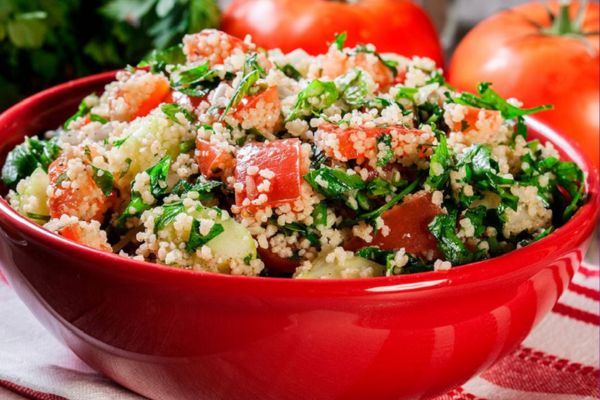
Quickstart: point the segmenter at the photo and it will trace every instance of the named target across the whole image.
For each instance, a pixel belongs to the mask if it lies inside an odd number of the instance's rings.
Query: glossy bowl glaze
[[[55,236],[18,215],[0,199],[0,264],[10,284],[40,321],[85,362],[126,387],[154,399],[421,399],[440,394],[462,383],[515,348],[554,305],[581,262],[598,216],[598,175],[578,150],[551,130],[530,119],[531,135],[554,142],[564,155],[580,164],[588,173],[589,200],[567,224],[548,237],[522,249],[494,259],[439,272],[356,280],[303,280],[237,277],[186,271],[128,259],[90,249]],[[72,113],[83,96],[102,87],[114,74],[109,73],[83,79],[47,90],[20,103],[0,116],[0,158],[25,136],[56,126]]]

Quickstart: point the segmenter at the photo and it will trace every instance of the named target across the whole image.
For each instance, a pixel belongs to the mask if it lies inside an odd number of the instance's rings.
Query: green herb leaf
[[[327,203],[324,201],[319,202],[314,208],[312,215],[313,219],[313,226],[315,227],[322,226],[326,226],[327,224]]]
[[[379,197],[386,196],[394,192],[394,188],[392,184],[384,179],[378,176],[373,179],[367,183],[367,191],[371,196],[375,197]]]
[[[207,243],[223,232],[225,231],[222,225],[218,223],[214,223],[209,231],[206,235],[201,235],[199,231],[200,226],[201,222],[197,219],[194,219],[191,227],[189,239],[186,243],[186,251],[190,253],[194,252],[197,248]]]
[[[154,50],[138,64],[138,67],[150,67],[150,71],[153,73],[165,72],[167,65],[177,65],[184,64],[186,60],[182,45],[180,44],[161,50]]]
[[[158,200],[166,193],[167,185],[167,178],[171,162],[171,156],[165,156],[156,164],[147,170],[146,171],[150,177],[150,189],[152,194],[154,198]]]
[[[244,76],[236,88],[234,94],[228,103],[225,109],[219,118],[220,121],[222,121],[228,113],[230,109],[237,106],[242,100],[245,96],[249,94],[251,87],[257,82],[260,77],[260,70],[253,70]]]
[[[482,191],[490,191],[499,195],[503,204],[515,210],[517,209],[518,201],[518,197],[510,193],[510,191],[504,189],[504,186],[508,187],[515,183],[514,179],[505,178],[498,175],[498,164],[491,156],[491,148],[487,145],[477,144],[466,149],[463,154],[463,158],[458,162],[458,167],[465,167],[468,182]]]
[[[377,137],[378,150],[379,150],[378,154],[378,158],[376,164],[379,167],[383,167],[390,163],[394,156],[394,152],[392,148],[392,138],[390,134],[385,134]],[[386,148],[384,150],[380,149],[381,145]]]
[[[116,224],[118,228],[122,228],[127,220],[127,219],[141,215],[142,212],[149,209],[152,205],[147,204],[142,200],[141,196],[138,192],[132,191],[130,201],[125,208],[122,213],[117,220]]]
[[[358,108],[364,106],[367,102],[366,97],[368,94],[368,88],[367,83],[364,78],[361,70],[357,70],[350,73],[355,75],[353,77],[348,83],[343,83],[341,88],[342,98],[348,105]]]
[[[358,216],[356,220],[374,220],[376,219],[399,202],[406,196],[411,193],[422,183],[422,179],[416,179],[399,193],[393,196],[391,200],[385,204],[378,208],[372,211]]]
[[[299,233],[309,241],[312,246],[317,247],[321,245],[319,237],[314,229],[303,224],[297,222],[294,222],[283,225],[285,226],[280,227],[282,232],[286,235],[289,235],[295,232]]]
[[[187,153],[194,149],[196,145],[194,140],[189,140],[181,143],[180,143],[179,147],[179,151],[182,153]]]
[[[440,214],[435,217],[432,222],[428,225],[428,229],[437,240],[439,249],[444,253],[444,257],[454,265],[459,265],[468,263],[473,260],[473,255],[465,246],[456,233],[456,212],[452,212],[448,214]]]
[[[177,71],[171,75],[170,85],[176,90],[184,94],[194,97],[202,97],[209,93],[209,91],[217,87],[221,80],[220,80],[218,71],[210,69],[208,62],[183,70]]]
[[[457,97],[453,99],[454,102],[460,104],[480,108],[500,111],[503,118],[507,119],[511,119],[535,113],[540,111],[552,109],[552,105],[544,105],[537,107],[526,109],[522,109],[518,107],[514,106],[509,103],[491,88],[491,83],[487,82],[483,82],[478,85],[477,89],[479,96],[466,92],[462,93]]]
[[[406,87],[402,86],[401,87],[397,87],[397,90],[396,99],[404,99],[409,100],[414,103],[414,97],[415,95],[418,91],[418,89],[410,87]]]
[[[255,52],[248,55],[245,61],[244,72],[247,73],[254,71],[258,71],[260,75],[261,78],[264,78],[266,76],[266,72],[263,67],[262,67],[258,61],[258,53]]]
[[[191,183],[184,180],[181,180],[172,188],[171,193],[181,196],[189,192],[196,192],[200,195],[199,198],[200,201],[206,201],[210,199],[214,198],[213,190],[221,186],[223,184],[221,182],[217,181],[206,180],[203,176],[199,176],[194,184]]]
[[[195,116],[186,109],[177,104],[168,103],[170,104],[161,104],[161,110],[169,119],[178,124],[181,124],[178,118],[177,119],[177,114],[180,113],[192,124],[195,120]]]
[[[175,202],[173,203],[164,204],[161,208],[163,210],[161,215],[155,220],[154,229],[155,233],[161,230],[175,219],[176,216],[183,212],[184,212],[185,208],[182,202]]]
[[[300,92],[293,110],[287,118],[288,121],[311,115],[319,115],[322,111],[335,103],[338,99],[340,95],[334,82],[327,81],[313,80],[305,89]]]
[[[67,119],[63,125],[64,129],[68,130],[71,123],[78,118],[86,115],[90,112],[91,108],[91,107],[87,105],[85,97],[79,104],[77,112]]]
[[[347,38],[347,32],[343,32],[339,34],[336,34],[335,37],[335,42],[336,46],[339,51],[342,51],[344,47],[344,44]]]
[[[585,178],[582,170],[573,162],[560,161],[554,165],[553,171],[557,179],[558,184],[568,191],[571,198],[570,202],[564,210],[562,217],[563,222],[567,221],[575,212],[582,201],[584,197],[585,183]]]
[[[393,76],[396,77],[398,73],[397,68],[398,62],[393,60],[387,60],[383,59],[381,55],[377,52],[369,49],[366,45],[358,45],[354,50],[354,52],[359,53],[365,53],[372,54],[380,60],[385,67],[389,69]]]
[[[44,222],[46,222],[50,220],[50,216],[27,212],[26,215],[28,218]]]
[[[449,177],[451,158],[445,135],[441,134],[438,138],[439,142],[435,149],[430,161],[429,176],[424,184],[433,190],[437,190],[444,187]]]
[[[292,65],[290,64],[286,64],[282,66],[277,66],[277,68],[283,72],[286,76],[297,81],[301,79],[302,77],[301,73]]]
[[[118,148],[128,140],[129,136],[128,134],[127,136],[117,139],[112,142],[112,145],[117,148]]]
[[[8,154],[2,169],[2,179],[7,186],[12,188],[21,180],[31,175],[36,168],[41,167],[45,172],[51,163],[59,156],[61,149],[53,140],[41,140],[33,138],[27,138],[24,143],[17,146],[12,150]]]
[[[370,246],[359,249],[356,253],[357,256],[364,258],[377,263],[386,267],[386,276],[390,276],[393,275],[393,269],[392,262],[395,257],[396,251],[392,250],[383,250],[374,246]]]
[[[314,189],[330,198],[343,198],[344,194],[365,188],[365,184],[358,174],[350,175],[343,170],[326,167],[322,167],[316,170],[311,170],[304,178]]]
[[[103,169],[98,168],[92,165],[93,175],[92,174],[93,179],[96,184],[101,190],[106,197],[110,196],[113,190],[114,178],[111,172]]]
[[[90,112],[89,118],[90,116],[90,121],[97,122],[99,122],[103,124],[108,123],[108,120],[105,118],[97,114],[91,113]]]
[[[484,219],[487,213],[487,209],[483,206],[476,206],[478,207],[467,209],[465,212],[465,218],[469,219],[474,228],[474,237],[480,237],[485,231],[486,227],[484,223]]]

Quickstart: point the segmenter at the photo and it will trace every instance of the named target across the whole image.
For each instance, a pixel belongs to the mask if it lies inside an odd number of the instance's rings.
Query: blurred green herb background
[[[220,15],[216,0],[0,0],[0,110],[5,109],[20,99],[54,84],[97,72],[120,68],[127,64],[135,64],[153,49],[168,47],[178,42],[185,33],[218,26]]]

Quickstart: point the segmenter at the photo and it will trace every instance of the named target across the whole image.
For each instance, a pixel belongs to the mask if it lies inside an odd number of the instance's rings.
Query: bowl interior
[[[80,101],[87,95],[94,92],[101,93],[105,84],[114,79],[115,72],[111,71],[66,83],[46,90],[19,103],[0,115],[0,165],[3,165],[7,153],[26,136],[39,135],[50,129],[54,129],[75,112]],[[587,187],[588,197],[586,202],[571,220],[547,237],[526,247],[495,258],[454,268],[447,272],[447,276],[453,276],[456,283],[461,276],[471,274],[481,265],[491,274],[490,265],[497,264],[510,264],[510,257],[527,257],[529,253],[534,255],[538,247],[550,240],[560,241],[560,235],[566,235],[570,228],[576,226],[586,220],[596,221],[598,209],[598,173],[574,143],[546,125],[532,118],[527,118],[529,139],[538,139],[543,142],[551,141],[560,153],[562,159],[576,162],[587,173]],[[339,280],[303,280],[299,281],[288,279],[243,277],[188,271],[125,258],[86,247],[54,235],[19,215],[10,208],[4,199],[0,199],[0,213],[5,218],[10,218],[16,225],[32,234],[41,235],[73,254],[82,253],[104,260],[111,260],[115,267],[149,269],[165,274],[184,274],[218,280],[275,281],[282,285],[301,285],[311,281],[320,285],[327,285]],[[434,271],[415,274],[364,279],[343,280],[345,289],[353,285],[364,288],[371,285],[359,282],[373,282],[379,280],[409,284],[421,282],[426,285],[439,281],[440,275]],[[6,187],[0,185],[0,194],[4,195],[8,192]],[[507,262],[498,263],[494,260],[502,260]]]

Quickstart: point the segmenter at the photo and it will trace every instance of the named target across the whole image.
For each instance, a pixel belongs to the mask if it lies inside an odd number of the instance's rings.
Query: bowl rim
[[[495,279],[524,267],[538,265],[544,261],[553,260],[571,247],[566,247],[567,239],[575,235],[580,244],[588,238],[578,228],[588,221],[594,222],[598,218],[599,200],[599,186],[598,171],[573,141],[535,118],[526,117],[528,127],[535,129],[543,138],[550,141],[571,160],[580,165],[586,175],[587,200],[567,222],[546,237],[527,246],[493,258],[459,266],[446,271],[430,271],[411,274],[379,277],[344,279],[297,279],[274,277],[251,277],[190,270],[124,257],[117,254],[104,252],[63,238],[28,220],[11,207],[4,198],[0,195],[0,216],[15,229],[44,242],[67,255],[75,257],[107,272],[130,275],[136,273],[139,280],[155,280],[194,283],[232,285],[239,289],[240,285],[260,291],[265,285],[287,291],[304,292],[309,288],[325,291],[330,290],[347,293],[411,291],[433,287],[463,284],[488,279]],[[0,130],[6,129],[5,121],[15,118],[34,104],[43,102],[46,98],[64,96],[76,88],[107,82],[114,78],[117,71],[109,71],[66,82],[47,89],[25,99],[0,114]],[[553,247],[542,259],[530,258],[540,255],[539,250],[549,247]]]

